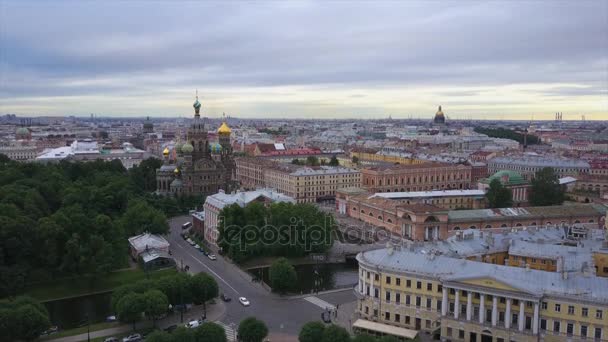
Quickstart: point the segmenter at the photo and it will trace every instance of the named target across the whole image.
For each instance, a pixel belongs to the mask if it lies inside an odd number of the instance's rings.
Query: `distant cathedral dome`
[[[183,144],[178,142],[175,146],[175,149],[177,153],[181,153],[182,151]]]
[[[166,156],[168,156],[170,152],[168,148],[166,147],[163,151],[163,155]]]
[[[181,147],[181,152],[184,153],[189,154],[193,152],[194,148],[190,143],[184,143]]]
[[[148,116],[146,119],[146,120],[143,125],[143,133],[153,133],[153,128],[154,126],[152,122]]]
[[[435,124],[445,124],[445,117],[441,107],[441,104],[438,108],[438,110],[435,115],[433,122]]]
[[[214,143],[209,145],[209,149],[211,153],[220,153],[222,149],[222,146],[218,143]]]
[[[227,125],[225,121],[224,121],[220,127],[219,126],[218,133],[221,134],[231,134],[231,130],[228,125]]]

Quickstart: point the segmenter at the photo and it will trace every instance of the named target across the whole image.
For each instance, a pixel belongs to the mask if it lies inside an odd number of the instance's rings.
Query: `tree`
[[[347,330],[339,326],[333,324],[325,329],[321,342],[350,342],[350,335]]]
[[[226,334],[224,328],[216,323],[211,322],[207,322],[203,324],[194,330],[194,335],[196,342],[226,342],[227,340]]]
[[[292,158],[291,164],[297,165],[301,165],[302,164],[298,158],[294,158],[293,160]]]
[[[146,336],[146,342],[173,342],[174,340],[172,336],[168,333],[164,331],[156,330]]]
[[[560,184],[558,176],[553,168],[547,167],[537,171],[531,185],[531,192],[528,199],[533,206],[545,206],[558,205],[562,204],[565,198],[564,190]]]
[[[393,336],[386,335],[381,337],[378,340],[378,342],[400,342],[398,341],[400,340]]]
[[[13,319],[16,324],[14,328],[16,337],[28,341],[38,338],[42,332],[50,326],[49,317],[39,310],[34,306],[29,304],[20,307],[15,310],[13,314]]]
[[[214,278],[209,275],[205,273],[198,273],[190,279],[190,289],[194,303],[202,303],[204,308],[204,314],[206,318],[206,302],[218,296],[219,291],[217,283]]]
[[[180,326],[172,332],[172,340],[176,342],[195,342],[194,331],[183,326]]]
[[[238,337],[240,341],[245,342],[262,342],[268,334],[268,329],[263,321],[258,320],[254,317],[248,317],[242,321],[239,325],[238,330]]]
[[[504,186],[499,179],[494,179],[489,183],[489,188],[485,196],[487,198],[490,208],[502,208],[511,207],[513,203],[512,196],[512,191]]]
[[[360,164],[359,163],[359,158],[357,156],[353,156],[351,160],[352,163],[356,165]]]
[[[148,203],[142,200],[130,200],[126,211],[120,220],[123,228],[127,235],[131,236],[147,232],[154,234],[163,234],[167,233],[169,229],[166,217],[163,213],[149,205]]]
[[[325,330],[325,326],[322,322],[315,321],[304,324],[300,331],[299,336],[299,342],[320,342],[323,336]]]
[[[274,290],[281,293],[285,293],[295,285],[297,281],[297,275],[295,270],[293,266],[286,258],[280,258],[273,262],[269,270],[269,274],[270,284],[273,289]]]
[[[353,338],[352,342],[377,342],[376,338],[372,336],[365,334],[360,334],[362,335],[358,335]]]
[[[145,309],[146,304],[145,299],[141,294],[133,293],[129,293],[122,297],[118,302],[117,306],[118,310],[117,309],[118,316],[120,321],[133,324],[133,331],[136,327],[136,322],[140,321],[142,317],[142,314]]]
[[[165,294],[158,290],[149,290],[144,293],[143,297],[145,304],[145,312],[146,316],[152,319],[154,328],[156,325],[156,320],[160,318],[164,314],[167,312],[169,304],[167,297]]]
[[[338,160],[336,155],[333,155],[328,164],[330,166],[339,166],[340,164]]]
[[[320,165],[319,160],[316,156],[308,156],[306,160],[306,165],[311,166],[318,166]]]

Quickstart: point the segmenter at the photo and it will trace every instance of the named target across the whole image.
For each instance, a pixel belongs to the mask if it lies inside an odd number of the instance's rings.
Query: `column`
[[[479,323],[482,324],[484,323],[485,319],[485,294],[480,294],[479,316]]]
[[[518,327],[519,331],[523,331],[524,329],[525,316],[524,305],[524,301],[522,300],[521,299],[520,304],[518,320]]]
[[[442,292],[442,316],[446,316],[447,315],[448,307],[448,289],[445,287],[443,287]]]
[[[538,334],[539,318],[539,303],[535,301],[534,306],[533,327],[533,332],[534,334]]]
[[[472,293],[471,291],[467,291],[467,302],[466,317],[468,321],[470,321],[472,317],[472,310],[473,312],[472,305]]]
[[[491,320],[492,326],[496,326],[497,325],[498,315],[498,311],[497,306],[498,298],[495,296],[493,296],[492,307],[492,315]]]
[[[512,300],[509,298],[507,298],[506,301],[505,324],[505,328],[508,329],[510,328],[512,316],[511,318],[511,310]]]
[[[454,318],[457,319],[459,318],[460,310],[459,306],[460,306],[459,298],[460,296],[460,290],[455,290],[455,293]]]

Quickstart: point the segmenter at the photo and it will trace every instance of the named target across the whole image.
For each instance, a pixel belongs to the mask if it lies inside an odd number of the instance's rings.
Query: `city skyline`
[[[431,118],[440,104],[449,119],[472,119],[553,120],[555,112],[564,112],[563,120],[608,120],[608,3],[586,1],[573,4],[561,2],[449,2],[365,3],[275,2],[253,3],[140,2],[69,2],[1,1],[0,14],[0,114],[44,116],[82,115],[117,116],[188,117],[196,88],[199,92],[205,116],[220,117],[223,112],[242,118],[313,118],[328,119]]]

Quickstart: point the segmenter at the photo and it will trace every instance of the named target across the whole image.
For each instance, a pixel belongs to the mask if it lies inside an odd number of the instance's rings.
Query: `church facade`
[[[221,189],[228,193],[236,189],[236,182],[234,181],[235,165],[232,154],[232,148],[230,142],[231,130],[224,120],[218,131],[218,143],[210,143],[207,136],[208,128],[205,118],[201,118],[200,114],[201,106],[197,96],[193,106],[195,111],[194,118],[187,132],[186,141],[182,143],[178,141],[175,147],[176,153],[171,155],[168,149],[163,150],[163,165],[156,171],[157,193],[162,195],[187,196],[200,195],[205,196],[216,193]]]

